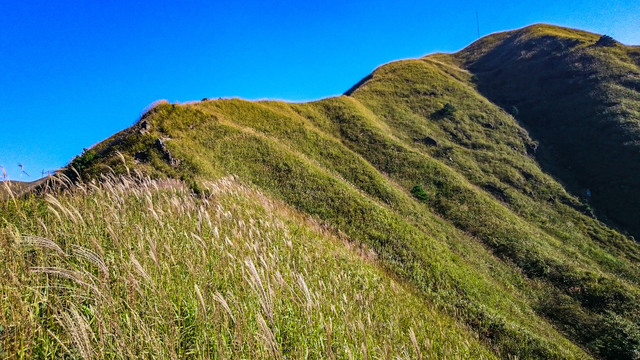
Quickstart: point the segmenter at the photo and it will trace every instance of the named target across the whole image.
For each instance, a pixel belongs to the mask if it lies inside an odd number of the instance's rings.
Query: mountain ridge
[[[384,219],[376,233],[343,221],[355,217],[367,221],[363,213],[351,211],[350,207],[375,209],[364,204],[371,200],[391,204],[407,203],[407,197],[392,188],[408,189],[415,183],[422,185],[429,196],[428,208],[451,225],[478,239],[504,261],[514,262],[528,278],[549,281],[585,308],[593,305],[592,295],[604,302],[603,291],[631,300],[638,292],[614,279],[622,274],[636,280],[635,260],[639,253],[635,244],[589,220],[585,226],[597,230],[595,236],[563,230],[561,224],[550,224],[543,218],[582,219],[592,211],[588,203],[568,193],[547,174],[540,170],[534,156],[539,146],[507,111],[482,95],[484,86],[476,64],[485,59],[501,62],[500,58],[483,55],[467,66],[470,70],[456,66],[456,55],[435,54],[421,59],[395,61],[378,67],[345,97],[331,98],[305,104],[290,104],[267,101],[252,103],[240,100],[207,101],[182,108],[167,104],[160,106],[157,128],[169,138],[165,144],[173,156],[183,160],[190,173],[212,178],[221,175],[208,164],[212,160],[196,154],[216,155],[215,166],[247,178],[299,208],[332,223],[343,223],[343,230],[352,236],[368,238],[365,242],[392,257],[411,253],[405,245],[422,243],[405,236],[389,249],[379,231],[393,233]],[[492,42],[491,54],[502,47],[510,51],[515,45],[502,45],[506,42],[520,44],[546,57],[565,48],[599,41],[596,35],[563,28],[537,25],[523,29],[489,36],[481,42]],[[578,322],[564,329],[570,333],[589,327],[591,321],[573,312],[561,314],[555,306],[541,312],[550,317],[576,317]],[[594,284],[588,296],[572,293],[570,283],[594,277],[596,283],[608,284],[605,290]],[[193,142],[191,130],[203,126],[204,133],[229,132],[233,142],[217,137]],[[604,251],[632,261],[631,269],[612,264],[599,254]],[[597,340],[599,329],[593,328],[592,333],[578,335],[584,345]],[[350,205],[350,188],[371,198]],[[303,194],[308,186],[312,188],[328,180],[322,193]],[[586,249],[579,241],[596,241],[590,255],[577,255]],[[404,213],[398,204],[383,211],[385,218],[396,212]],[[402,273],[409,258],[391,261]],[[591,314],[597,318],[598,311],[613,311],[618,305],[613,303]],[[334,204],[318,206],[328,193]],[[342,191],[333,190],[341,181],[348,185]],[[559,252],[551,250],[550,245],[568,248]],[[472,45],[458,54],[473,53]],[[436,146],[425,144],[427,138],[434,139]],[[348,152],[340,155],[329,149],[340,149]],[[163,166],[169,175],[176,168]],[[264,179],[261,174],[272,174],[272,180]],[[209,119],[220,125],[208,127]],[[406,216],[417,216],[416,212],[404,212]],[[471,317],[482,316],[469,309]],[[576,256],[581,260],[576,263],[569,259]],[[443,112],[448,103],[453,110]],[[420,263],[427,267],[433,259]],[[384,176],[376,181],[376,172]],[[623,314],[621,307],[614,313]],[[220,140],[227,145],[215,145]]]

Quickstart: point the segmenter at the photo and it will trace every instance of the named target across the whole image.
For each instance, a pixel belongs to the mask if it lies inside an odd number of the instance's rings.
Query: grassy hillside
[[[137,338],[130,354],[169,357],[176,355],[272,357],[357,357],[491,357],[529,359],[637,358],[640,353],[640,248],[634,240],[594,218],[593,211],[614,218],[596,199],[596,186],[590,201],[573,196],[580,172],[568,172],[568,191],[553,177],[564,175],[543,153],[547,140],[534,128],[531,137],[521,104],[501,103],[491,94],[500,75],[478,70],[499,49],[521,46],[540,52],[550,47],[540,36],[560,42],[599,40],[595,35],[560,28],[539,26],[483,38],[457,55],[436,54],[420,59],[400,61],[381,66],[342,96],[304,104],[265,101],[221,100],[184,104],[158,103],[134,126],[119,133],[76,158],[66,175],[83,184],[69,195],[27,198],[4,202],[8,220],[0,224],[13,280],[2,284],[4,291],[22,299],[23,307],[4,309],[11,325],[41,301],[26,289],[51,287],[28,283],[43,280],[32,273],[51,273],[40,254],[35,265],[24,261],[16,244],[25,235],[75,243],[107,257],[94,243],[112,250],[112,266],[126,285],[111,294],[117,310],[106,320],[91,320],[87,312],[46,310],[4,343],[5,348],[33,338],[60,352],[77,352],[86,358],[95,348],[118,357],[120,346],[100,326],[111,326]],[[160,341],[171,316],[146,314],[154,319],[136,320],[124,299],[132,293],[146,299],[138,309],[160,308],[183,314],[179,304],[190,302],[194,320],[178,322],[177,329],[191,328],[186,344],[178,334]],[[202,292],[223,294],[226,286],[236,308],[243,308],[245,322],[228,321],[237,310],[220,312],[218,294],[210,301]],[[114,177],[101,185],[87,185],[87,181],[105,180],[104,173],[128,174],[134,171],[166,182]],[[218,202],[243,220],[236,223],[219,214],[214,225],[202,226],[219,209]],[[86,321],[88,341],[75,340],[68,323]],[[186,272],[174,273],[169,264],[177,261],[189,264]],[[169,241],[160,262],[156,241]],[[493,65],[507,68],[521,63],[500,60]],[[220,240],[223,227],[238,240]],[[65,244],[53,252],[65,254],[76,248]],[[103,214],[116,214],[126,208],[122,222]],[[263,222],[285,224],[274,233]],[[216,311],[214,326],[201,317]],[[528,56],[517,48],[522,59],[536,59],[544,53]],[[160,282],[176,291],[157,292]],[[301,284],[325,293],[308,294]],[[370,302],[363,318],[362,298]],[[599,49],[615,59],[620,54]],[[54,269],[77,265],[63,262]],[[510,97],[519,89],[505,88]],[[579,91],[602,92],[599,87]],[[283,307],[273,308],[282,296]],[[120,233],[112,226],[122,223]],[[173,210],[185,203],[188,209]],[[62,302],[56,297],[52,309]]]
[[[573,193],[578,194],[591,204],[599,216],[640,238],[640,179],[637,175],[640,169],[640,47],[623,45],[610,38],[579,31],[542,25],[538,25],[486,38],[483,44],[473,45],[455,55],[456,60],[476,76],[479,91],[490,99],[515,115],[540,143],[536,156],[547,171],[561,178]],[[592,195],[587,197],[587,189]]]

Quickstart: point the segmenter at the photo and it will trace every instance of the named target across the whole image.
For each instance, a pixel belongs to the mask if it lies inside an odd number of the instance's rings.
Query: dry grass
[[[209,193],[207,197],[194,196],[181,182],[154,180],[133,175],[123,177],[105,176],[102,182],[85,184],[55,193],[0,203],[4,219],[0,228],[0,261],[4,264],[0,286],[0,358],[22,359],[31,358],[340,358],[490,358],[494,357],[467,329],[390,278],[358,247],[351,249],[328,228],[230,177],[207,184]]]

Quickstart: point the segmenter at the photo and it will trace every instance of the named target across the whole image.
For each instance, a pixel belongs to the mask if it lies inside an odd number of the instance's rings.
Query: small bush
[[[72,166],[79,171],[81,171],[89,167],[92,161],[95,159],[96,155],[95,151],[91,150],[83,149],[83,151],[81,155],[74,158],[71,164],[71,166]]]
[[[611,47],[615,46],[617,45],[617,41],[610,36],[606,35],[602,35],[599,39],[595,44],[596,46]]]
[[[443,116],[452,116],[457,110],[455,106],[450,103],[446,103],[443,108],[440,110]]]
[[[418,199],[424,201],[428,200],[428,195],[420,185],[415,185],[411,190],[412,195]]]
[[[450,103],[446,103],[441,109],[433,113],[431,116],[434,119],[442,119],[448,117],[452,117],[457,110],[455,106]]]

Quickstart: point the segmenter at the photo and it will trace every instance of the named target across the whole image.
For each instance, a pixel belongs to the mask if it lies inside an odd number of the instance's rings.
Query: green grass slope
[[[511,116],[509,105],[498,102],[487,90],[497,75],[485,76],[474,66],[504,44],[514,33],[503,33],[484,38],[457,55],[434,54],[421,59],[399,61],[381,66],[342,96],[304,104],[265,101],[221,100],[183,104],[157,103],[136,125],[119,133],[76,158],[68,175],[77,181],[102,178],[105,173],[125,174],[134,171],[156,178],[177,178],[194,193],[184,198],[216,199],[219,193],[207,183],[232,176],[323,224],[326,233],[347,239],[347,243],[368,249],[375,259],[372,269],[386,281],[398,281],[404,292],[397,296],[398,301],[414,301],[431,310],[431,315],[414,315],[428,323],[428,316],[444,320],[459,335],[447,345],[469,337],[483,344],[477,355],[465,350],[447,356],[473,357],[488,351],[500,358],[540,359],[637,358],[640,351],[640,247],[633,240],[595,219],[591,211],[606,212],[596,201],[596,186],[592,205],[574,196],[550,175],[558,175],[551,163],[539,159],[547,141],[534,130],[535,139],[529,135],[527,121]],[[300,357],[307,341],[314,356],[349,358],[362,341],[342,340],[343,346],[327,348],[326,341],[333,341],[326,323],[312,322],[326,331],[310,335],[298,329],[299,338],[278,337],[275,322],[287,320],[285,312],[252,318],[269,344],[262,356]],[[430,334],[411,326],[410,344],[399,339],[409,331],[406,326],[375,339],[382,357],[399,356],[419,357],[416,352],[427,353],[431,347],[421,345]],[[592,35],[553,27],[534,27],[522,30],[524,47],[548,49],[546,43],[535,42],[537,31],[552,32],[550,36],[579,42]],[[8,233],[24,233],[23,223],[47,230],[49,222],[31,220],[35,210],[24,210],[0,226]],[[379,319],[408,315],[397,308],[389,312],[382,299],[370,309]],[[209,237],[175,224],[172,231],[186,234],[182,239],[191,241],[190,232],[205,240]],[[218,330],[198,332],[198,347],[217,334]],[[135,214],[144,210],[134,208],[127,225],[144,229]],[[374,287],[359,287],[358,296],[370,297],[379,290]],[[271,259],[271,252],[255,248],[255,258]],[[329,309],[342,305],[338,296],[325,301]],[[222,347],[224,354],[250,354],[236,348]],[[24,206],[21,200],[5,202],[4,206]],[[161,342],[161,356],[174,356]],[[321,269],[317,279],[327,278],[331,270]],[[234,332],[225,341],[242,342]],[[140,252],[136,261],[153,261]],[[164,210],[156,215],[162,220],[171,216]],[[151,239],[161,238],[152,230],[145,231]],[[347,317],[341,326],[348,327],[355,321]],[[197,251],[183,254],[184,258],[199,256]],[[13,271],[24,276],[26,265]],[[382,320],[390,329],[399,326]],[[192,213],[192,221],[202,218]],[[226,279],[235,285],[239,279]]]
[[[455,55],[456,60],[476,76],[479,91],[493,101],[514,114],[541,144],[536,156],[547,170],[562,179],[573,192],[585,198],[588,188],[592,196],[587,199],[601,217],[627,231],[638,238],[640,234],[640,179],[637,175],[640,169],[640,47],[623,45],[610,38],[575,30],[542,25],[536,25],[523,29],[488,37],[481,44],[473,45]]]

